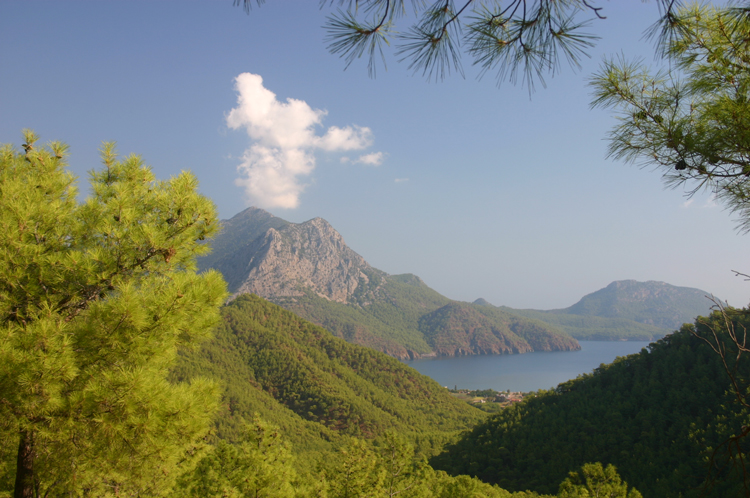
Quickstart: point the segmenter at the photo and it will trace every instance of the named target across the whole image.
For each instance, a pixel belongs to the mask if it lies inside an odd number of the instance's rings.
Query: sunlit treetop
[[[330,7],[336,10],[327,16],[324,26],[329,51],[344,58],[347,67],[358,58],[368,58],[368,74],[374,78],[378,65],[386,66],[386,50],[392,50],[400,62],[406,63],[410,69],[430,79],[440,80],[452,73],[463,75],[462,60],[466,57],[482,69],[480,75],[494,72],[498,85],[504,81],[521,82],[532,90],[536,81],[545,86],[545,76],[557,74],[563,61],[576,69],[598,38],[589,29],[593,21],[606,18],[606,9],[593,0],[516,0],[466,1],[440,0],[433,3],[421,0],[321,0],[321,7]],[[660,8],[660,16],[652,28],[653,33],[668,37],[675,26],[674,11],[680,3],[676,0],[655,0]],[[261,6],[266,0],[234,0],[235,5],[242,5],[249,14],[254,3]]]

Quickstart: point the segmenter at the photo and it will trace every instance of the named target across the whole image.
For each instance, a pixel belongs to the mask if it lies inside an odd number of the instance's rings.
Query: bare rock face
[[[316,218],[300,224],[289,223],[279,228],[269,228],[265,233],[240,250],[234,252],[230,257],[219,262],[217,269],[227,276],[230,289],[234,294],[253,293],[268,299],[299,296],[311,291],[325,299],[342,303],[346,303],[359,286],[369,284],[369,278],[366,273],[379,272],[370,266],[362,257],[347,246],[342,237],[329,223],[321,218]]]

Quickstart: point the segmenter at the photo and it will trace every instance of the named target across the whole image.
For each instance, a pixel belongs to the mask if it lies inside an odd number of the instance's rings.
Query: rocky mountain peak
[[[225,231],[240,231],[240,235],[232,233],[234,239],[241,237],[245,226],[254,228],[245,235],[245,243],[225,253],[213,266],[224,275],[233,294],[253,293],[268,299],[295,297],[310,292],[328,300],[346,303],[362,284],[370,287],[371,275],[383,273],[371,267],[362,257],[347,246],[343,238],[325,219],[318,217],[302,223],[290,223],[275,217],[258,208],[250,208],[224,223]],[[259,227],[265,229],[260,234]]]

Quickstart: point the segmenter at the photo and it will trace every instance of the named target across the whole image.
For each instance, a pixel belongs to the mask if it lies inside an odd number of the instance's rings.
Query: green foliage
[[[214,449],[200,460],[192,473],[183,477],[172,494],[176,497],[219,497],[292,498],[299,495],[295,492],[297,478],[297,474],[292,464],[293,457],[290,446],[282,440],[279,431],[256,417],[245,429],[242,439],[234,445],[220,440]]]
[[[634,488],[628,489],[627,483],[622,481],[614,466],[610,464],[605,469],[600,462],[584,464],[579,471],[570,472],[569,476],[561,483],[558,498],[591,498],[595,497],[608,498],[642,498],[641,494]]]
[[[192,472],[183,475],[171,496],[220,497],[297,497],[336,498],[376,497],[391,498],[397,496],[408,498],[530,498],[540,496],[530,492],[511,493],[497,487],[467,476],[452,477],[444,472],[435,472],[426,461],[404,437],[392,431],[387,431],[375,440],[367,441],[356,438],[348,438],[338,451],[319,464],[324,469],[300,474],[292,464],[292,451],[276,429],[256,418],[247,428],[241,439],[233,444],[220,440],[197,464]]]
[[[509,312],[547,323],[556,327],[579,340],[592,340],[596,341],[621,340],[651,341],[663,337],[668,331],[651,325],[639,323],[625,318],[611,318],[596,316],[591,316],[533,310],[521,310],[508,308]]]
[[[22,153],[7,145],[0,148],[0,266],[0,437],[5,478],[0,489],[9,490],[13,474],[18,496],[103,494],[109,489],[121,494],[160,494],[171,487],[179,463],[195,451],[206,432],[216,405],[217,390],[213,384],[197,377],[190,383],[171,383],[165,379],[177,353],[206,338],[218,319],[217,309],[225,295],[225,284],[215,271],[196,276],[194,258],[206,249],[199,241],[213,235],[217,226],[214,204],[198,194],[196,178],[187,173],[159,183],[137,155],[118,161],[112,143],[102,148],[104,169],[90,173],[91,195],[82,203],[78,203],[74,177],[65,170],[66,146],[56,142],[37,149],[35,134],[26,130]]]
[[[742,487],[742,467],[733,459],[725,442],[749,425],[750,411],[738,402],[720,357],[701,339],[714,330],[725,330],[723,315],[717,313],[650,345],[640,353],[621,358],[586,375],[562,384],[554,391],[541,392],[492,416],[431,462],[435,467],[452,473],[473,475],[511,490],[531,489],[551,494],[570,471],[592,461],[616,465],[623,477],[647,497],[708,496],[735,496]],[[748,378],[750,360],[741,355],[730,367],[739,380]],[[731,314],[738,329],[745,329],[750,323],[750,317],[743,314]],[[745,453],[748,443],[741,439],[738,443]]]
[[[371,444],[360,439],[351,438],[338,454],[337,465],[333,466],[327,471],[328,491],[330,498],[351,498],[377,492],[381,489],[385,476],[385,469],[379,464],[378,457]]]
[[[695,5],[681,8],[673,15],[671,36],[663,37],[663,48],[670,65],[669,70],[653,74],[639,64],[618,60],[606,61],[601,71],[591,81],[595,92],[594,106],[614,108],[620,117],[620,123],[610,134],[610,155],[661,169],[666,184],[672,187],[688,186],[693,193],[704,188],[710,191],[732,211],[738,215],[738,225],[741,232],[750,232],[749,180],[750,126],[750,46],[746,40],[750,27],[750,18],[746,9]]]
[[[334,498],[345,498],[363,496],[392,497],[396,495],[414,497],[425,496],[423,487],[427,484],[426,473],[428,467],[424,458],[415,457],[414,448],[401,437],[391,431],[387,431],[371,445],[360,440],[352,440],[341,452],[341,464],[329,472],[329,497]]]
[[[379,497],[390,498],[397,496],[411,498],[530,498],[540,496],[535,493],[511,493],[498,487],[465,475],[453,477],[441,471],[435,472],[404,438],[391,430],[370,443],[353,438],[340,452],[337,464],[331,467],[326,474],[329,498]]]
[[[221,310],[225,321],[216,329],[214,338],[199,351],[184,352],[174,373],[175,378],[187,380],[199,375],[215,379],[224,386],[224,394],[217,422],[218,436],[235,442],[242,435],[242,421],[256,412],[264,419],[278,426],[300,453],[311,454],[305,459],[314,463],[322,454],[329,454],[342,435],[373,438],[392,428],[407,437],[423,452],[431,455],[458,431],[465,429],[485,418],[481,411],[451,397],[446,390],[433,381],[393,358],[365,347],[351,344],[281,308],[254,295],[242,295]]]
[[[507,79],[515,83],[519,77],[532,89],[536,79],[544,85],[544,76],[559,71],[562,60],[576,68],[598,38],[587,30],[591,18],[605,19],[595,3],[584,0],[570,0],[559,2],[540,0],[498,0],[482,2],[441,0],[436,2],[412,2],[408,8],[405,1],[372,0],[365,2],[346,2],[347,8],[329,15],[325,26],[330,51],[343,57],[347,65],[364,56],[368,61],[368,72],[373,77],[380,60],[385,66],[387,50],[392,46],[401,61],[408,61],[409,68],[429,78],[441,79],[453,71],[463,74],[461,59],[466,55],[485,72],[496,71],[498,83]],[[658,0],[664,14],[660,22],[670,23],[673,1]],[[235,4],[242,3],[249,14],[253,0],[235,0]],[[412,25],[398,28],[405,18],[413,16]],[[260,5],[266,0],[254,0]]]

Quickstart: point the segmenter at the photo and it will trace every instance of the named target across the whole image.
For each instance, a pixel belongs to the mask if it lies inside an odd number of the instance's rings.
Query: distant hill
[[[548,333],[548,327],[542,322],[527,319],[507,313],[501,310],[478,306],[466,303],[452,302],[434,311],[422,316],[419,321],[420,330],[424,333],[426,339],[438,355],[449,351],[455,354],[494,354],[523,353],[533,351],[566,351],[579,349],[578,344],[563,335],[552,335]]]
[[[462,318],[473,320],[460,305],[447,309],[456,312],[450,320],[431,320],[423,317],[453,302],[431,289],[418,277],[409,274],[393,276],[373,267],[346,245],[342,236],[325,220],[317,218],[298,224],[286,222],[258,208],[250,208],[223,223],[223,230],[213,244],[213,253],[198,260],[199,269],[214,268],[223,274],[234,296],[249,293],[259,295],[325,328],[350,342],[369,346],[401,359],[435,355],[478,354],[579,349],[577,342],[559,329],[542,322],[530,322],[522,316],[497,313],[483,318],[493,337],[491,345],[477,336],[481,331],[469,324],[462,328],[457,322]],[[535,340],[531,342],[515,333],[513,329],[534,330]]]
[[[568,308],[548,311],[527,309],[499,308],[508,312],[532,318],[560,328],[578,340],[655,340],[680,328],[683,323],[692,323],[697,316],[704,316],[709,314],[714,303],[707,298],[711,294],[698,289],[674,286],[666,283],[653,281],[639,282],[632,280],[614,281],[606,287],[583,297],[580,301]],[[483,299],[474,302],[485,306],[493,306]]]
[[[395,359],[372,349],[352,344],[333,336],[327,331],[255,295],[241,295],[222,309],[223,320],[211,340],[198,350],[182,352],[173,376],[185,381],[199,375],[218,381],[223,389],[222,407],[216,422],[218,437],[232,441],[241,432],[243,423],[255,414],[281,428],[283,434],[302,452],[328,452],[343,435],[372,438],[391,428],[428,447],[437,447],[458,431],[464,430],[484,419],[486,415],[481,411],[452,397],[445,388]]]
[[[662,282],[653,281],[639,282],[632,280],[614,281],[603,289],[587,295],[574,305],[562,310],[556,310],[560,313],[587,316],[596,316],[612,318],[622,318],[668,330],[677,330],[685,323],[692,323],[696,317],[709,314],[712,303],[707,297],[711,294],[699,289],[675,286]]]

